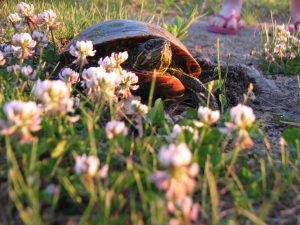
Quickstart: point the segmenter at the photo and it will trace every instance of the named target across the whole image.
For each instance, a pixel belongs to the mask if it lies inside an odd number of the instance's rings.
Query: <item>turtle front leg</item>
[[[171,68],[169,68],[168,71],[169,73],[179,79],[185,87],[188,92],[191,96],[192,101],[196,104],[200,103],[198,102],[208,103],[208,106],[213,109],[219,109],[216,99],[214,95],[208,91],[204,84],[198,79],[189,75],[182,71],[177,69]]]
[[[136,93],[149,94],[150,89],[151,85],[153,79],[155,79],[155,85],[154,94],[155,96],[159,96],[165,98],[170,98],[179,97],[183,95],[185,91],[185,87],[181,81],[177,78],[167,73],[160,73],[156,72],[152,73],[142,72],[135,72],[136,74],[139,78],[139,84],[140,86]]]

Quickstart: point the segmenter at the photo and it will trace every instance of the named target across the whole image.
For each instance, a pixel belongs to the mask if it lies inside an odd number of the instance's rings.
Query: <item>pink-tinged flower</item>
[[[195,177],[198,173],[198,169],[199,169],[198,165],[194,164],[191,164],[193,165],[173,168],[169,168],[168,170],[164,171],[159,170],[154,174],[152,174],[151,177],[152,183],[153,181],[157,188],[165,192],[166,199],[171,200],[178,200],[193,192],[195,188],[196,184],[196,182],[193,177]]]
[[[95,156],[86,156],[84,153],[84,155],[76,157],[74,170],[78,175],[85,174],[91,177],[95,177],[99,169],[100,163],[99,159]]]
[[[178,220],[179,224],[184,224],[189,223],[192,221],[196,221],[198,218],[198,216],[200,208],[198,204],[195,204],[190,196],[186,196],[181,199],[179,199],[175,201],[168,201],[167,208],[168,206],[168,210],[171,215],[175,216],[176,217],[172,219]]]
[[[237,136],[233,141],[233,145],[238,146],[243,149],[252,147],[254,144],[246,128],[251,125],[255,120],[255,116],[253,112],[252,108],[249,107],[241,104],[238,104],[238,105],[232,108],[230,112],[231,118],[232,118],[232,122],[225,122],[225,124],[226,128],[221,128],[220,131],[224,133],[229,133],[233,130],[237,130]]]
[[[56,30],[60,23],[56,21],[56,17],[57,17],[56,13],[51,9],[50,10],[46,10],[39,14],[38,13],[38,18],[41,24],[45,25],[47,31],[50,30]]]
[[[200,106],[197,113],[200,121],[194,121],[196,126],[201,127],[205,125],[207,125],[209,126],[215,123],[219,120],[220,116],[220,111],[216,110],[217,111],[214,111],[207,107],[204,107]]]
[[[192,159],[192,155],[186,144],[180,144],[178,145],[172,144],[168,146],[164,146],[160,148],[158,158],[159,163],[164,167],[168,168],[173,167],[179,167],[186,166],[190,164]]]
[[[3,109],[5,116],[6,114],[7,121],[0,120],[0,126],[2,127],[1,134],[6,135],[12,135],[13,138],[21,138],[21,142],[31,142],[35,139],[30,133],[35,132],[41,129],[40,122],[41,124],[41,110],[35,102],[10,101],[12,102],[5,103]]]
[[[70,89],[63,81],[57,80],[49,81],[51,80],[47,80],[43,81],[38,81],[35,88],[34,89],[34,94],[43,104],[45,111],[51,113],[57,113],[61,115],[63,115],[69,112],[73,112],[74,111],[73,106],[73,100],[70,96]]]
[[[8,70],[6,71],[15,75],[18,75],[20,73],[21,67],[17,64],[9,66],[6,68]]]
[[[138,77],[135,73],[124,71],[126,70],[120,70],[121,72],[121,82],[119,86],[117,88],[117,95],[121,98],[127,98],[131,96],[131,90],[133,90],[133,91],[138,89],[139,85],[137,85],[138,81]]]
[[[12,47],[15,52],[14,53],[16,54],[17,58],[20,58],[25,59],[32,55],[34,52],[33,48],[36,46],[36,41],[33,40],[30,34],[26,33],[17,33],[13,35],[12,42]]]
[[[29,77],[33,72],[33,70],[31,66],[23,66],[21,69],[21,74],[25,75],[23,76]]]
[[[14,24],[19,23],[23,20],[22,19],[19,15],[18,13],[11,13],[13,14],[9,14],[7,17],[7,20],[12,23]]]
[[[240,129],[243,129],[252,124],[255,120],[255,116],[253,112],[253,109],[247,106],[240,104],[236,105],[238,106],[233,107],[230,111],[230,115],[233,121],[234,125]]]
[[[22,2],[16,6],[16,10],[21,14],[26,17],[29,17],[33,15],[34,13],[34,5],[32,4],[28,4],[24,2]]]
[[[181,219],[175,218],[171,218],[168,224],[169,225],[181,225],[180,220]]]
[[[1,50],[0,52],[0,66],[3,66],[5,64],[6,60],[3,53],[2,52]]]
[[[128,129],[123,121],[109,121],[106,125],[105,129],[107,138],[110,139],[112,139],[119,136],[126,136],[128,132]]]
[[[105,165],[101,167],[98,174],[99,178],[103,179],[106,178],[109,170],[109,167],[106,163]]]
[[[37,31],[33,31],[32,36],[33,39],[37,42],[37,46],[41,48],[43,48],[47,47],[48,43],[48,37],[42,33]]]
[[[183,132],[187,131],[191,133],[192,135],[193,133],[193,138],[195,142],[197,142],[199,138],[199,134],[197,130],[192,127],[188,126],[181,126],[177,124],[175,125],[174,126],[172,132],[170,135],[171,140],[172,139],[176,139],[178,135],[182,133]]]
[[[71,46],[70,49],[70,54],[75,57],[78,58],[72,62],[75,63],[81,66],[82,66],[88,63],[87,59],[85,59],[89,56],[94,56],[96,51],[97,50],[93,50],[93,46],[92,41],[77,41],[76,44]]]
[[[99,66],[102,67],[108,72],[115,70],[121,70],[121,64],[126,61],[128,57],[128,53],[125,51],[126,52],[115,53],[113,52],[110,57],[108,56],[104,58],[100,58],[98,62]]]
[[[62,70],[59,74],[59,79],[65,82],[66,83],[74,84],[78,82],[79,80],[79,73],[78,73],[75,71],[69,68],[66,68]]]

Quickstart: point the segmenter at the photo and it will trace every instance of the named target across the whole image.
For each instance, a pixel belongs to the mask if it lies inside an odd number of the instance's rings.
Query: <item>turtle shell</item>
[[[171,43],[173,57],[173,64],[182,69],[186,73],[192,76],[198,76],[201,72],[201,68],[198,63],[183,44],[175,37],[164,29],[157,25],[137,21],[127,20],[112,20],[99,23],[94,25],[78,34],[75,38],[71,40],[64,50],[63,55],[66,55],[72,45],[73,45],[78,41],[87,40],[91,40],[94,46],[96,46],[97,51],[96,56],[101,57],[112,54],[110,53],[133,49],[137,44],[151,38],[163,38],[167,40]]]

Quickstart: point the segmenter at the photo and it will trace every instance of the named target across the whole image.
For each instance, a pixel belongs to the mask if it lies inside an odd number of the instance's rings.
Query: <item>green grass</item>
[[[215,126],[195,127],[193,122],[197,117],[196,108],[186,109],[180,114],[178,124],[189,125],[199,132],[200,139],[195,142],[193,135],[187,131],[180,134],[175,140],[171,141],[166,138],[171,132],[174,125],[166,114],[169,110],[160,99],[156,100],[142,123],[143,135],[139,136],[133,120],[129,118],[124,119],[129,129],[129,134],[124,137],[119,137],[109,140],[104,131],[105,124],[115,112],[105,105],[95,104],[80,93],[81,103],[75,114],[80,116],[79,122],[72,124],[65,117],[53,116],[43,116],[42,129],[35,133],[36,142],[23,145],[17,140],[1,135],[0,142],[0,224],[65,224],[72,219],[81,224],[149,224],[162,225],[167,224],[170,218],[164,193],[156,188],[149,177],[161,168],[157,159],[159,147],[172,143],[186,143],[193,155],[193,161],[201,167],[196,177],[196,187],[192,196],[194,201],[200,205],[202,211],[197,223],[208,224],[273,224],[275,218],[279,224],[285,221],[281,214],[296,206],[295,199],[300,196],[300,130],[296,128],[287,128],[282,135],[287,143],[273,149],[269,147],[265,136],[256,123],[247,129],[254,141],[262,143],[257,150],[243,150],[232,145],[236,134],[226,135],[219,131],[229,119],[228,108],[223,109],[224,113],[220,122]],[[99,0],[86,3],[79,1],[34,1],[35,7],[40,11],[51,7],[58,15],[58,21],[63,22],[54,35],[62,43],[93,23],[115,18],[128,18],[152,21],[154,16],[155,23],[163,20],[162,16],[178,12],[181,17],[189,11],[181,8],[195,2],[191,1],[133,2],[108,1],[108,4]],[[15,99],[36,101],[31,89],[23,91],[18,87],[14,76],[6,72],[5,67],[0,67],[0,109],[7,102]],[[79,176],[74,171],[75,157],[83,154],[94,155],[99,158],[102,167],[106,162],[109,166],[108,176],[104,179],[92,179],[87,176]],[[262,16],[267,3],[275,9],[286,9],[287,0],[282,4],[271,1],[263,1],[256,18]],[[51,72],[57,60],[53,51],[53,46],[49,46],[44,59],[50,66],[47,72]],[[3,17],[14,10],[15,2],[10,0],[8,5],[1,6],[0,13]],[[217,10],[216,3],[206,1],[206,5],[200,7],[201,13],[203,9]],[[252,11],[257,6],[253,0],[246,3],[246,10]],[[36,67],[35,60],[25,62]],[[299,215],[291,214],[289,218],[296,217],[299,223]],[[5,120],[5,116],[1,109],[0,118]],[[220,74],[219,86],[224,83]],[[138,13],[131,16],[133,10]],[[40,74],[44,80],[46,74]],[[10,34],[5,38],[9,40]]]

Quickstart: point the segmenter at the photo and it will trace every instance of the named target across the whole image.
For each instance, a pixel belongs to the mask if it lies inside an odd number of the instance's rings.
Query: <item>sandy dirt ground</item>
[[[211,33],[206,31],[207,21],[199,20],[194,23],[190,28],[188,37],[184,42],[194,55],[210,61],[215,65],[217,64],[217,39],[220,42],[221,64],[225,64],[230,53],[230,64],[235,68],[241,69],[244,73],[239,73],[233,77],[227,77],[229,78],[227,91],[231,94],[242,96],[242,93],[237,93],[241,90],[246,90],[240,86],[245,86],[250,81],[254,83],[254,97],[247,103],[254,109],[256,116],[260,122],[260,126],[267,136],[270,141],[272,146],[278,149],[278,143],[283,130],[287,126],[279,122],[280,118],[287,117],[300,122],[300,92],[297,86],[297,76],[271,75],[264,74],[259,67],[259,60],[257,56],[250,55],[250,51],[254,49],[259,53],[262,49],[263,44],[261,35],[262,25],[252,26],[246,26],[239,31],[237,35],[223,35]],[[258,148],[263,147],[259,143]]]

